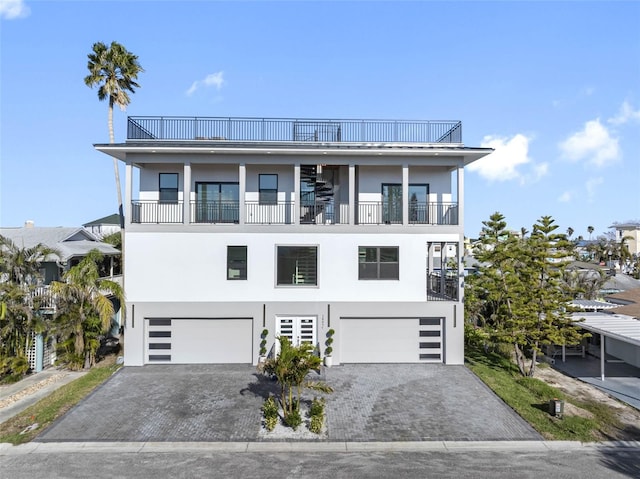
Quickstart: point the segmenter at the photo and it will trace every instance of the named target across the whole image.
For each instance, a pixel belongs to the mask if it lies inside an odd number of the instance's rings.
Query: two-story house
[[[492,149],[463,146],[460,121],[317,120],[233,118],[129,117],[126,143],[94,145],[96,149],[126,163],[125,216],[126,366],[159,363],[257,363],[262,331],[268,330],[268,347],[272,352],[279,336],[288,336],[294,343],[311,342],[324,355],[327,330],[334,329],[333,363],[435,362],[463,364],[463,258],[464,166],[490,153]]]

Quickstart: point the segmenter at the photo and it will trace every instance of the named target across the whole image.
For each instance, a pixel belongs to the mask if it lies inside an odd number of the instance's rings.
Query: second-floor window
[[[172,202],[174,203],[178,201],[178,173],[159,173],[159,201],[167,203]]]
[[[259,204],[264,205],[273,205],[277,204],[278,186],[278,174],[259,174]]]
[[[227,280],[247,280],[247,246],[227,246]]]
[[[358,280],[399,280],[399,247],[359,247],[358,251],[359,273]]]
[[[317,286],[317,246],[277,246],[277,285]]]

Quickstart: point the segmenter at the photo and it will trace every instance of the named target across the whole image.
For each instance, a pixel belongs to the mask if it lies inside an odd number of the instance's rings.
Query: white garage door
[[[443,362],[443,333],[442,328],[443,318],[340,318],[340,362],[345,363],[400,363]]]
[[[181,364],[204,363],[252,363],[252,318],[171,319],[167,318],[147,318],[146,323],[146,363],[168,363]]]

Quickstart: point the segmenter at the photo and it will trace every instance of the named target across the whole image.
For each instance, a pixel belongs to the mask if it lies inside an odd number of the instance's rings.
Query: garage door
[[[196,319],[147,318],[146,323],[146,342],[145,355],[146,363],[170,363],[181,364],[204,363],[252,363],[252,318],[218,318]]]
[[[340,362],[345,363],[400,363],[443,362],[443,318],[340,318]]]

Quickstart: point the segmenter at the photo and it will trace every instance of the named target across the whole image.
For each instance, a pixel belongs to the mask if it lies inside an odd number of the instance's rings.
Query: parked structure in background
[[[27,221],[23,227],[0,227],[0,236],[7,238],[20,248],[31,248],[41,244],[57,252],[45,258],[41,263],[40,277],[33,293],[38,296],[40,305],[39,313],[45,315],[54,315],[56,304],[49,291],[49,286],[52,281],[59,281],[64,273],[77,264],[86,256],[89,251],[96,249],[102,253],[106,259],[101,269],[102,276],[112,278],[118,282],[121,278],[121,272],[114,269],[114,259],[120,255],[120,251],[109,244],[101,242],[93,235],[82,227],[38,227],[31,221]],[[31,346],[27,354],[30,364],[31,370],[37,372],[48,366],[52,365],[55,360],[55,338],[42,334],[34,334]],[[120,304],[115,304],[117,313],[114,318],[114,332],[118,329],[120,321]]]
[[[174,363],[258,363],[262,330],[270,330],[268,349],[273,354],[277,337],[286,336],[295,344],[308,342],[321,349],[329,329],[334,329],[333,363],[434,362],[462,365],[464,320],[462,268],[465,165],[491,153],[492,149],[465,147],[462,142],[460,121],[408,121],[155,117],[129,117],[126,143],[95,145],[96,149],[126,163],[125,238],[127,258],[125,265],[127,306],[125,364]]]

